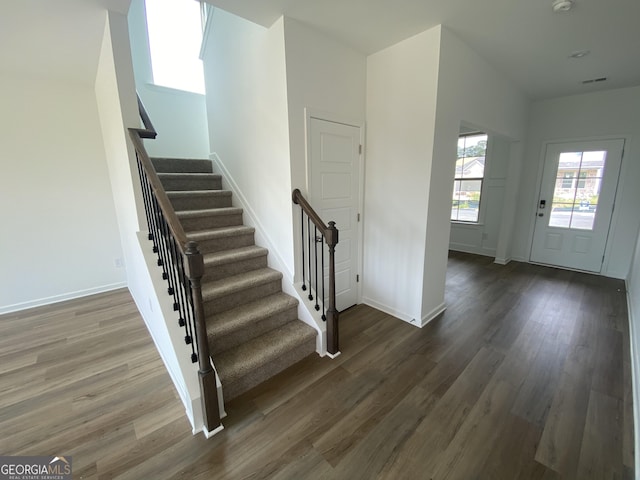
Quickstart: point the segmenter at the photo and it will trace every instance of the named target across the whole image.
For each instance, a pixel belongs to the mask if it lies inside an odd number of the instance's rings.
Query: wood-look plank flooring
[[[454,253],[449,258],[446,312],[421,330],[366,306],[354,307],[341,316],[341,355],[335,360],[313,356],[228,404],[224,431],[210,440],[192,434],[182,405],[128,292],[123,290],[8,315],[0,316],[0,455],[72,455],[74,478],[123,479],[534,479],[632,479],[634,459],[629,338],[624,283],[612,279],[514,262],[504,267],[492,263],[490,258]]]

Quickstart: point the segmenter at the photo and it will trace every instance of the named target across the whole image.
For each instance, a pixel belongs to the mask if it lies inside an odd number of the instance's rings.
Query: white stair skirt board
[[[634,420],[634,434],[635,468],[636,476],[640,471],[640,455],[637,453],[640,452],[640,332],[634,325],[634,319],[640,312],[634,311],[633,306],[633,302],[629,293],[628,282],[625,281],[625,287],[627,299],[628,314],[630,341],[631,371],[632,375],[632,392]]]

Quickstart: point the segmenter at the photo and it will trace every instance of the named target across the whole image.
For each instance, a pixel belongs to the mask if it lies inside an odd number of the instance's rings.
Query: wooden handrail
[[[182,253],[186,254],[186,245],[188,241],[186,234],[165,191],[141,140],[137,129],[129,129],[131,139],[139,159],[147,176],[164,217],[168,224],[170,229],[174,236]]]
[[[169,252],[158,252],[158,264],[171,269],[171,274],[164,277],[168,280],[170,293],[176,301],[175,287],[184,288],[178,296],[184,305],[174,303],[174,309],[188,317],[191,311],[194,325],[189,325],[189,319],[180,317],[181,326],[186,326],[187,332],[192,331],[184,338],[198,354],[192,354],[192,361],[197,361],[199,368],[199,379],[204,425],[208,432],[212,432],[221,426],[219,412],[216,379],[211,363],[201,288],[201,282],[204,272],[204,261],[196,242],[189,240],[156,172],[142,141],[143,138],[155,139],[157,134],[138,95],[138,107],[145,129],[129,128],[129,134],[135,150],[142,183],[144,182],[148,196],[144,196],[148,222],[157,222],[158,213],[154,208],[156,203],[160,211],[158,215],[162,217],[162,230],[168,230],[169,241],[163,238],[165,251],[169,247]],[[150,223],[150,239],[154,239],[154,234],[158,233],[157,227],[153,230]],[[147,205],[149,198],[153,199],[154,205]],[[193,336],[193,326],[195,326],[195,340]],[[163,265],[170,261],[173,265]]]
[[[331,223],[335,226],[335,222],[329,222],[327,226],[318,214],[304,197],[299,189],[294,189],[292,193],[292,199],[294,204],[298,204],[309,217],[312,221],[322,232],[323,237],[327,240],[327,244],[335,246],[338,242],[337,229],[330,227]]]
[[[157,132],[154,127],[144,105],[141,100],[139,95],[137,95],[137,100],[139,113],[145,129],[136,129],[136,130],[141,138],[151,139],[155,139],[157,135]]]
[[[335,226],[335,222],[331,221],[326,224],[324,222],[298,189],[294,189],[292,193],[292,200],[294,204],[298,204],[302,210],[313,223],[322,235],[329,251],[329,284],[328,307],[326,312],[327,332],[327,350],[330,354],[335,355],[339,353],[339,312],[336,307],[335,282],[335,248],[338,242],[338,230]],[[302,264],[304,270],[304,240],[303,242]],[[301,226],[303,230],[302,235],[304,239],[304,225]],[[309,300],[313,299],[310,293]],[[305,288],[303,277],[303,289]],[[316,292],[316,298],[320,293]],[[324,279],[323,281],[323,291],[324,289]],[[310,235],[309,231],[306,235]],[[318,306],[316,302],[316,310]]]

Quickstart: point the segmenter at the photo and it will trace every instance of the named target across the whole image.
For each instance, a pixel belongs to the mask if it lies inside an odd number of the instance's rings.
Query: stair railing
[[[129,133],[135,149],[149,234],[148,238],[152,243],[153,252],[157,254],[157,265],[162,268],[162,278],[167,281],[167,293],[173,298],[173,310],[178,313],[178,326],[184,329],[184,340],[191,350],[191,361],[199,365],[199,378],[204,424],[208,432],[212,432],[220,426],[220,420],[215,372],[212,367],[207,337],[201,287],[201,280],[204,273],[204,261],[196,242],[189,241],[142,142],[142,138],[155,139],[157,134],[138,95],[138,106],[144,129],[129,128]]]
[[[338,230],[335,226],[335,222],[331,221],[326,224],[315,211],[301,193],[298,188],[292,191],[292,201],[301,207],[301,237],[302,291],[308,291],[308,299],[312,304],[316,311],[322,310],[322,319],[327,323],[327,351],[333,355],[339,353],[339,313],[336,308],[335,281],[335,247],[338,242]],[[325,289],[325,249],[323,243],[328,246],[328,296]],[[321,277],[321,284],[318,282]]]

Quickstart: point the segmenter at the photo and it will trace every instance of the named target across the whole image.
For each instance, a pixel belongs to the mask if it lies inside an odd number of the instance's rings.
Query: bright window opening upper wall
[[[202,39],[200,3],[193,0],[145,0],[150,51],[154,84],[175,89],[204,94],[205,90],[203,68],[199,55]]]

